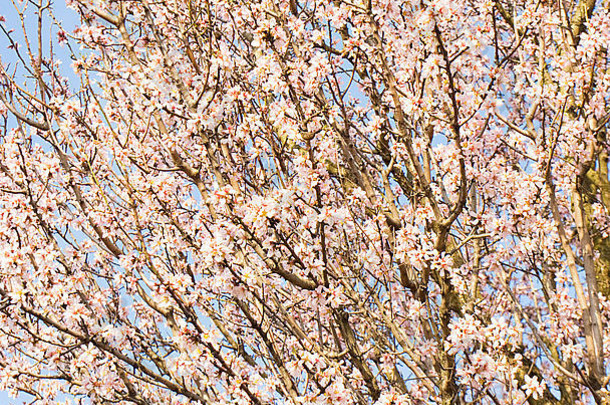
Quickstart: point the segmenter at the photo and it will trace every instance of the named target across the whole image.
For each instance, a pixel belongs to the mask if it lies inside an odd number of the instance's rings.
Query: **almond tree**
[[[0,148],[0,389],[25,393],[32,403],[151,404],[608,404],[610,296],[609,188],[607,127],[610,116],[610,2],[589,0],[256,0],[65,0],[82,19],[76,31],[64,29],[49,0],[11,1],[22,22],[0,25],[10,45],[1,67],[2,136]],[[73,73],[65,76],[59,62],[72,63]],[[71,62],[57,56],[58,48],[73,55]]]

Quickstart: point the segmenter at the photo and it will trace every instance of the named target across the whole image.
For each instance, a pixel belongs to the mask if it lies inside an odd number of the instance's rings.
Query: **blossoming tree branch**
[[[259,0],[66,0],[81,18],[77,30],[64,29],[51,0],[5,1],[22,20],[1,22],[0,28],[8,42],[0,69],[0,388],[34,403],[147,404],[445,404],[609,404],[610,294],[609,184],[607,127],[610,116],[610,2],[589,0]]]

